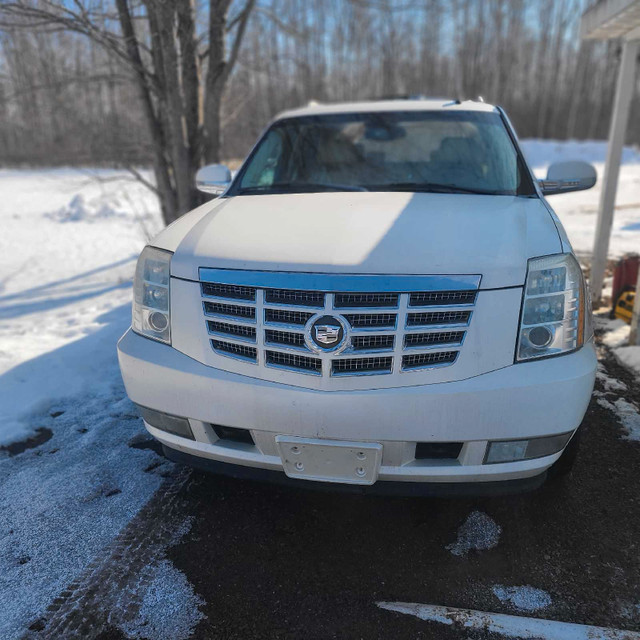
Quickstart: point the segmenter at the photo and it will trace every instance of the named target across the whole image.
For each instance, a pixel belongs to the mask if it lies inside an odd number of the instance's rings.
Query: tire
[[[581,429],[579,428],[575,433],[567,445],[562,455],[551,467],[548,472],[548,478],[551,480],[557,480],[565,478],[570,475],[573,468],[579,452],[581,436]]]

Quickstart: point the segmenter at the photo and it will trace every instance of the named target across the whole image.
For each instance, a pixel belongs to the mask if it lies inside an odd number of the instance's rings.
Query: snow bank
[[[119,378],[118,370],[106,366],[115,361],[115,339],[127,328],[131,281],[137,256],[149,237],[161,228],[158,204],[152,193],[123,172],[103,171],[91,172],[65,169],[44,171],[0,171],[0,223],[4,232],[0,235],[0,446],[27,437],[34,432],[33,412],[43,411],[60,397],[77,395]],[[84,343],[76,348],[61,351],[43,367],[38,357],[95,333],[115,321],[118,327],[106,342],[91,342],[91,349]],[[117,319],[109,313],[119,308]],[[108,369],[112,378],[104,379]]]
[[[603,344],[611,348],[615,348],[625,344],[628,342],[630,330],[630,325],[619,319],[600,319],[597,326],[605,331],[602,337]]]

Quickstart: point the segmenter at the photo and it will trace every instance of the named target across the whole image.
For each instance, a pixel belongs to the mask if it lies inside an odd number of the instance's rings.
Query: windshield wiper
[[[354,191],[361,192],[368,191],[366,187],[359,186],[329,183],[286,183],[276,183],[269,185],[258,185],[239,189],[238,194],[244,194],[279,193],[294,193],[298,192],[303,193],[308,192],[310,193],[320,191]]]
[[[378,185],[376,186],[375,190],[390,191],[399,191],[443,193],[460,193],[490,195],[507,195],[505,192],[493,190],[486,190],[461,186],[453,184],[420,182],[400,182]],[[370,191],[374,187],[369,186]]]

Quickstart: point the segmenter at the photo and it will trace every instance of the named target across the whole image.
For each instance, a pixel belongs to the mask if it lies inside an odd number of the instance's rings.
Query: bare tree
[[[49,33],[53,30],[62,30],[85,36],[105,49],[132,76],[135,83],[151,146],[156,190],[159,196],[165,221],[170,222],[199,203],[199,197],[194,187],[194,176],[203,161],[218,161],[220,154],[220,124],[222,96],[236,61],[255,0],[247,0],[235,16],[229,16],[231,0],[210,0],[208,37],[199,38],[195,28],[198,17],[195,0],[106,0],[101,3],[88,0],[76,0],[72,3],[60,0],[4,2],[0,7],[0,19],[5,29]],[[227,41],[230,36],[231,45],[227,53]]]
[[[116,164],[129,168],[159,193],[167,222],[200,202],[193,186],[194,173],[202,163],[244,157],[265,124],[279,111],[314,100],[327,101],[367,99],[392,94],[484,99],[505,106],[521,136],[605,138],[619,55],[617,43],[579,42],[578,20],[587,0],[279,0],[193,0],[0,0],[0,163]],[[629,141],[640,142],[640,117],[630,117]],[[153,165],[155,180],[135,168]],[[640,103],[636,94],[633,110],[637,115]]]

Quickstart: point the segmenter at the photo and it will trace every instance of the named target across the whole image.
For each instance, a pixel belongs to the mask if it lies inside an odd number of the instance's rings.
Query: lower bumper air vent
[[[416,442],[415,459],[419,460],[426,459],[458,459],[463,445],[461,442]]]
[[[211,424],[211,426],[220,440],[235,442],[252,445],[256,445],[250,432],[248,429],[244,429],[219,425]]]

